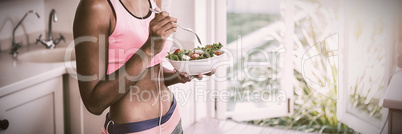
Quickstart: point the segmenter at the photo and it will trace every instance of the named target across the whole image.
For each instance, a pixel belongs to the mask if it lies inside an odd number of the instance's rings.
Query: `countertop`
[[[402,71],[399,71],[392,76],[391,80],[386,92],[384,99],[383,106],[391,109],[395,109],[402,110]]]
[[[53,78],[60,76],[66,73],[66,66],[64,62],[52,63],[39,63],[25,62],[18,60],[18,55],[16,59],[9,54],[9,50],[5,51],[0,51],[0,94],[0,98],[4,96],[20,90],[30,86],[47,80]],[[47,49],[43,45],[37,44],[39,45],[28,45],[21,47],[18,51],[19,55],[28,52],[43,49]],[[56,46],[56,48],[66,48],[71,41],[66,40],[66,43],[63,42]],[[75,66],[75,62],[69,62],[71,68]]]

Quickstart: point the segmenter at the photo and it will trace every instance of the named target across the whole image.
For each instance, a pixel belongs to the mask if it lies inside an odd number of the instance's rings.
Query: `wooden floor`
[[[252,125],[251,124],[241,123],[229,120],[222,120],[211,118],[204,118],[184,131],[185,134],[304,134],[306,133],[292,130],[287,130],[269,127],[264,127]]]

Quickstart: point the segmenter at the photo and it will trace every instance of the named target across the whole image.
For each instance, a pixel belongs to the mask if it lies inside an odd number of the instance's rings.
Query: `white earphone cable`
[[[160,68],[158,74],[158,82],[157,80],[158,84],[158,89],[160,108],[159,122],[158,127],[159,125],[159,134],[162,134],[161,126],[161,122],[163,114],[163,110],[162,99],[161,95],[162,96],[160,83],[161,81],[161,72],[163,72],[163,67],[160,63]],[[156,3],[156,0],[155,1]]]
[[[159,125],[159,133],[162,134],[161,127],[161,122],[163,111],[162,99],[161,94],[160,81],[161,83],[161,72],[163,72],[163,67],[160,63],[160,67],[158,77],[159,78],[158,83],[159,100],[160,104],[160,110]]]
[[[159,134],[162,134],[161,127],[161,122],[163,111],[161,92],[160,84],[161,80],[161,73],[163,70],[163,68],[161,64],[160,63],[160,68],[158,74],[158,91],[159,97],[160,113],[158,125],[159,127]],[[141,4],[141,0],[139,2],[139,7]],[[142,15],[141,9],[140,11],[140,14]],[[142,19],[144,18],[141,16]],[[142,8],[138,8],[140,9]]]

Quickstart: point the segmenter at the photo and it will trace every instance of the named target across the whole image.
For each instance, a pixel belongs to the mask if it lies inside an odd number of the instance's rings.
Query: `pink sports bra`
[[[149,33],[149,24],[151,20],[155,17],[154,13],[149,11],[145,17],[138,17],[132,14],[123,4],[120,0],[110,0],[115,12],[116,18],[116,25],[114,30],[112,34],[108,37],[109,41],[108,56],[108,65],[107,74],[110,74],[117,70],[125,64],[140,47],[147,41]],[[170,43],[165,43],[163,50],[152,59],[148,66],[151,67],[165,61],[165,57],[170,49]],[[154,9],[158,7],[153,0],[149,0],[150,7]]]

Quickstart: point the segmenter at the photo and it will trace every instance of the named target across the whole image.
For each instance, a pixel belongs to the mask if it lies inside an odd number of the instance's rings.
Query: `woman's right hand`
[[[156,14],[155,15],[154,19],[151,20],[149,30],[150,31],[149,34],[148,42],[149,42],[155,54],[161,52],[164,46],[164,42],[165,42],[167,37],[168,37],[174,32],[176,32],[177,28],[177,19],[173,17],[169,16],[169,13],[164,11]]]

